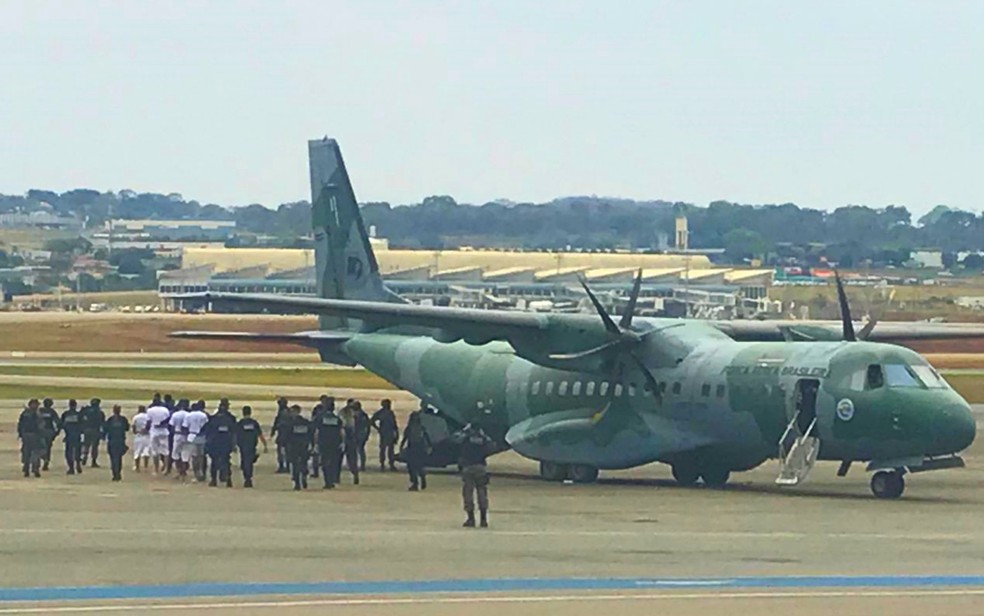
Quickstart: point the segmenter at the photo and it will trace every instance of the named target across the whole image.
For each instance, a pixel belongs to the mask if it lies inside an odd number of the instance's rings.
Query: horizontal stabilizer
[[[179,331],[170,333],[169,337],[175,338],[217,341],[221,340],[239,342],[284,343],[299,345],[317,350],[323,362],[349,366],[355,365],[354,361],[346,354],[342,345],[353,337],[353,332],[330,330],[314,330],[294,333],[267,333],[245,332],[211,331]]]
[[[272,333],[213,331],[179,331],[168,334],[173,338],[212,340],[225,340],[249,342],[288,343],[300,344],[307,346],[316,346],[345,343],[353,335],[349,332],[321,331],[312,331],[276,334]]]

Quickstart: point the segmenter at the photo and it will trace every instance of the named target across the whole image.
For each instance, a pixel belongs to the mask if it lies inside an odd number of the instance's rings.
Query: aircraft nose
[[[953,453],[961,451],[969,447],[976,437],[976,421],[969,407],[965,405],[955,405],[944,408],[934,422],[934,429],[937,441],[947,453]]]

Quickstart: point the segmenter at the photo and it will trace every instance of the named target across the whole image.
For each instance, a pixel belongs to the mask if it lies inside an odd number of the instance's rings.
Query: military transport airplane
[[[597,315],[531,313],[410,305],[384,288],[337,142],[326,138],[309,142],[318,297],[259,294],[195,294],[182,299],[321,315],[319,331],[272,335],[238,332],[176,332],[179,337],[290,342],[317,349],[324,361],[361,366],[434,405],[450,423],[478,422],[506,448],[538,461],[543,478],[594,482],[600,469],[624,469],[657,461],[668,464],[680,485],[724,486],[732,472],[752,469],[771,459],[779,459],[779,485],[795,485],[805,480],[817,459],[841,461],[840,476],[855,462],[867,462],[873,494],[886,499],[902,495],[906,473],[964,466],[958,454],[975,440],[975,420],[968,405],[923,357],[908,348],[885,343],[923,338],[984,337],[984,328],[920,323],[868,323],[856,335],[843,287],[837,282],[843,323],[708,321],[632,317],[640,286],[637,278],[624,313],[616,322],[585,284]]]

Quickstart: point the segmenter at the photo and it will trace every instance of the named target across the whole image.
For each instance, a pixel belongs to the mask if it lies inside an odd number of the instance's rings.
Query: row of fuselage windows
[[[634,382],[624,386],[620,383],[611,384],[607,381],[541,381],[537,380],[531,382],[529,392],[531,396],[569,396],[578,397],[583,396],[590,397],[594,396],[603,397],[610,395],[621,398],[624,394],[632,397],[636,396],[638,387]],[[705,382],[700,389],[700,396],[705,397],[711,397],[713,389],[714,396],[718,398],[724,398],[726,393],[726,386],[722,384],[713,385]],[[670,384],[663,382],[657,383],[661,395],[667,393],[668,384],[670,392],[674,395],[680,395],[682,391],[682,384],[679,380]],[[651,387],[647,385],[643,388],[646,395],[651,394]],[[614,385],[614,392],[609,390]]]

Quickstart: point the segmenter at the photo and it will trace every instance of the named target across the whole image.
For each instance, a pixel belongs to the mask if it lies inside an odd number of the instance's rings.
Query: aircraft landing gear
[[[569,476],[576,483],[593,483],[598,480],[599,471],[598,467],[576,464],[571,466]]]
[[[549,481],[558,482],[564,481],[567,477],[568,473],[568,469],[567,465],[546,461],[540,461],[540,476],[544,479]]]
[[[701,477],[705,486],[711,488],[723,488],[727,483],[730,477],[730,472],[727,468],[706,468],[700,472]]]
[[[872,478],[870,485],[872,492],[877,498],[888,499],[893,499],[898,498],[903,494],[905,487],[903,472],[899,470],[893,471],[880,471],[875,473]]]
[[[678,461],[671,466],[673,476],[678,485],[685,487],[691,487],[695,486],[700,476],[697,465],[686,461]]]

